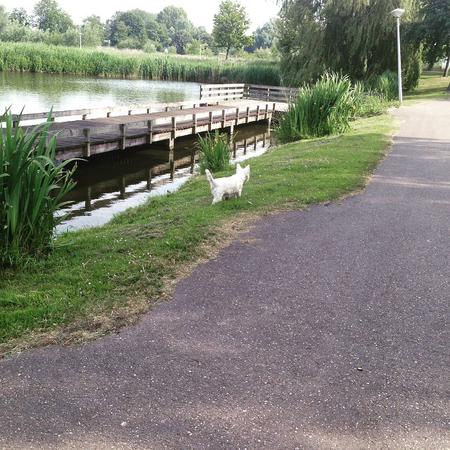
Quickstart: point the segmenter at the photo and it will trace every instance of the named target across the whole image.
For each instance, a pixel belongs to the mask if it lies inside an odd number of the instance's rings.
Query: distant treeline
[[[190,21],[186,12],[183,8],[167,6],[156,15],[140,9],[117,11],[105,23],[98,16],[92,15],[85,18],[81,26],[75,25],[70,15],[61,8],[56,0],[38,0],[31,14],[21,6],[8,11],[2,6],[0,1],[0,41],[17,42],[37,42],[55,45],[87,47],[110,46],[122,49],[140,49],[148,53],[159,52],[199,55],[213,55],[227,47],[226,43],[220,43],[203,27],[197,27]],[[275,28],[271,21],[256,30],[247,40],[235,39],[236,31],[233,26],[227,30],[233,41],[232,52],[242,54],[244,46],[247,52],[270,56],[271,50],[275,51]],[[236,27],[240,27],[236,13],[237,6],[232,6],[231,16]],[[244,12],[242,33],[247,34],[249,24],[245,22],[245,8],[241,8]]]
[[[188,81],[209,83],[218,82],[237,82],[276,85],[280,84],[279,63],[259,60],[243,61],[235,60],[225,61],[214,58],[192,58],[158,54],[148,55],[141,53],[132,54],[116,51],[106,51],[58,46],[51,46],[44,44],[20,43],[0,43],[0,70],[7,71],[19,71],[75,74],[104,77],[138,78],[156,80]]]

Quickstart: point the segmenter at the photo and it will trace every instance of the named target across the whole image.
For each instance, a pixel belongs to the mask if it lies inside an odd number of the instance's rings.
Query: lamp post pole
[[[390,14],[396,18],[397,38],[397,42],[398,76],[398,96],[401,104],[403,100],[402,87],[402,82],[401,59],[401,51],[400,28],[400,19],[405,12],[405,10],[400,8],[393,10]]]
[[[397,31],[397,48],[398,70],[398,95],[400,103],[402,103],[403,99],[402,86],[402,79],[401,58],[401,50],[400,29],[400,17],[396,17]]]

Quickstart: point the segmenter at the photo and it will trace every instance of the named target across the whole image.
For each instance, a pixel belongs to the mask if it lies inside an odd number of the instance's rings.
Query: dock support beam
[[[84,130],[83,128],[83,134],[85,139],[85,143],[83,149],[83,157],[87,157],[86,158],[91,156],[91,146],[90,137],[91,131],[89,128],[85,128]]]

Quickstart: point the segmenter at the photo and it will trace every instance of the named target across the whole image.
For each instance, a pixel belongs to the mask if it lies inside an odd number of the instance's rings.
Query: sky
[[[197,26],[204,26],[208,31],[212,30],[213,15],[217,12],[221,0],[202,0],[198,1],[192,0],[128,0],[125,2],[121,0],[58,0],[58,2],[63,9],[70,14],[76,24],[80,24],[83,18],[93,14],[100,16],[104,20],[109,18],[117,11],[139,8],[152,13],[157,13],[166,6],[172,5],[182,7],[186,10],[191,21]],[[238,3],[246,8],[251,22],[251,32],[277,15],[278,9],[276,0],[242,0]],[[37,0],[0,0],[0,5],[4,5],[8,11],[16,7],[24,7],[30,14]]]

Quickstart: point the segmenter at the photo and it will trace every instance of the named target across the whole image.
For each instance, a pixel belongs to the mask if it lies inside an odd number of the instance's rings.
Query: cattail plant
[[[75,185],[71,178],[76,167],[69,169],[73,159],[61,163],[56,162],[56,138],[49,136],[50,120],[45,124],[31,129],[24,129],[18,124],[13,126],[13,116],[9,112],[1,118],[0,127],[0,266],[14,265],[31,257],[45,254],[50,249],[55,227],[63,218],[55,215],[56,211],[64,204],[63,198]]]
[[[228,140],[228,136],[224,133],[220,133],[217,129],[214,133],[207,133],[203,138],[200,134],[198,137],[198,146],[200,158],[200,172],[203,173],[207,169],[214,173],[223,170],[228,167],[230,160],[230,146]]]

